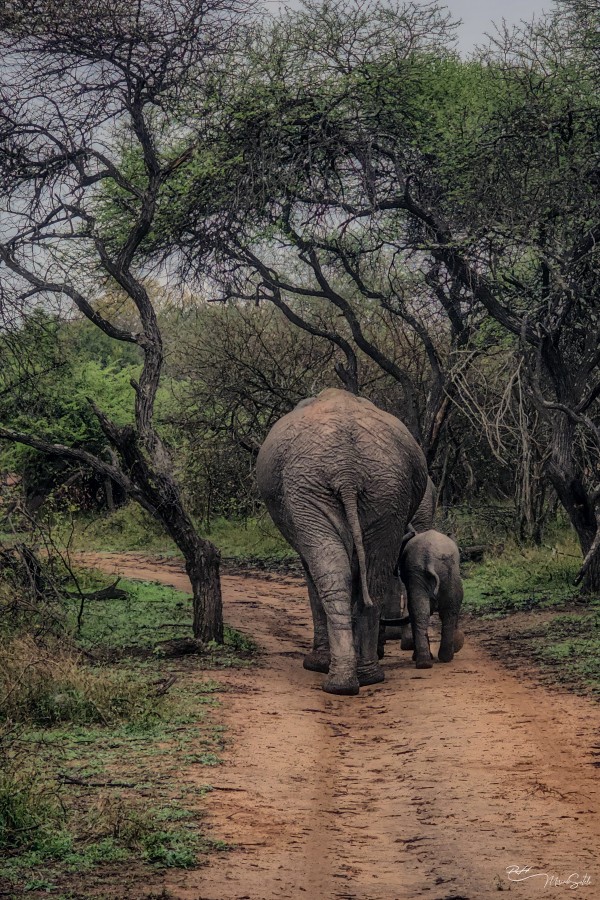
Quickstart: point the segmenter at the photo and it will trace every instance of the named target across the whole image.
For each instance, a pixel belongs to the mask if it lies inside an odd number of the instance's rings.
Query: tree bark
[[[167,515],[161,518],[166,528],[184,556],[186,572],[191,582],[193,599],[193,631],[194,637],[204,642],[215,641],[223,644],[223,624],[222,597],[220,579],[220,552],[213,544],[198,535],[187,513],[182,506],[178,497],[177,502],[172,502],[166,507]]]
[[[554,415],[551,454],[548,466],[548,476],[576,532],[584,558],[593,546],[598,526],[595,510],[584,484],[582,473],[578,471],[574,457],[575,425],[565,414],[558,412]],[[600,592],[600,547],[594,554],[583,579],[582,590],[591,593]]]
[[[196,638],[205,642],[214,640],[218,643],[223,644],[223,630],[222,599],[220,581],[220,553],[210,542],[200,541],[201,545],[193,560],[186,559],[186,569],[192,585],[193,595],[193,633]]]

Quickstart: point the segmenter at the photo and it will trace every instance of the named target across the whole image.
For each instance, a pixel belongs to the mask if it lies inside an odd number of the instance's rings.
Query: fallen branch
[[[177,680],[177,676],[173,675],[166,678],[153,682],[153,686],[155,690],[155,696],[163,696],[173,685]]]
[[[67,592],[66,596],[70,598],[88,600],[126,599],[129,596],[126,590],[116,588],[121,578],[119,578],[114,583],[105,588],[96,591],[84,593],[78,592]]]
[[[57,780],[62,784],[69,784],[86,787],[121,787],[132,788],[136,787],[136,783],[131,783],[111,781],[94,782],[69,775],[65,773],[60,773]]]
[[[461,562],[469,562],[471,561],[478,562],[482,560],[485,552],[489,548],[484,545],[474,545],[476,546],[460,547],[460,558]]]

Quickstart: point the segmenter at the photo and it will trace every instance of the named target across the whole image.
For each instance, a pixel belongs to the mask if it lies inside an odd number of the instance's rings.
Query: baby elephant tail
[[[357,555],[360,574],[363,599],[365,607],[373,607],[373,603],[368,589],[367,576],[367,567],[362,534],[358,512],[357,497],[355,491],[347,489],[340,492],[341,499],[352,536]]]
[[[440,581],[438,573],[436,571],[434,566],[430,564],[425,569],[425,573],[428,577],[430,581],[431,587],[431,596],[433,600],[437,600],[438,595],[439,591]]]

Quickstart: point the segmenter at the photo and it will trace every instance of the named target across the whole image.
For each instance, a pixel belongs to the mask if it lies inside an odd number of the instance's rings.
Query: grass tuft
[[[49,646],[37,642],[33,637],[25,635],[11,640],[0,646],[0,719],[46,726],[64,722],[84,724],[97,723],[107,724],[125,720],[134,721],[156,714],[160,701],[149,681],[122,671],[91,667],[83,662],[82,656],[55,644]]]
[[[2,760],[2,770],[0,774],[0,849],[4,850],[22,847],[38,847],[49,842],[53,834],[60,833],[63,816],[54,785],[32,766],[20,760],[18,765],[11,764],[12,760],[5,756]]]

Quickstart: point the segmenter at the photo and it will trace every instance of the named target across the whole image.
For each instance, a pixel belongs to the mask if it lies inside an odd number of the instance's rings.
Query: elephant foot
[[[336,695],[341,695],[345,696],[358,694],[360,685],[357,677],[346,681],[338,681],[334,679],[327,679],[323,684],[323,690],[328,693]]]
[[[410,651],[415,649],[414,640],[411,632],[407,633],[403,633],[400,643],[400,649],[406,651]]]
[[[464,632],[459,629],[455,629],[452,642],[448,641],[447,636],[445,642],[443,639],[438,652],[438,660],[444,663],[448,663],[452,661],[455,653],[459,652],[463,647],[465,639]]]
[[[328,674],[330,663],[330,654],[328,650],[322,649],[313,649],[304,657],[303,666],[306,670]]]
[[[373,664],[363,668],[359,667],[358,670],[358,680],[361,687],[364,686],[380,683],[385,681],[385,674],[383,668],[377,664]]]
[[[430,653],[429,656],[417,656],[413,657],[416,663],[416,669],[429,669],[433,667],[433,658]]]

